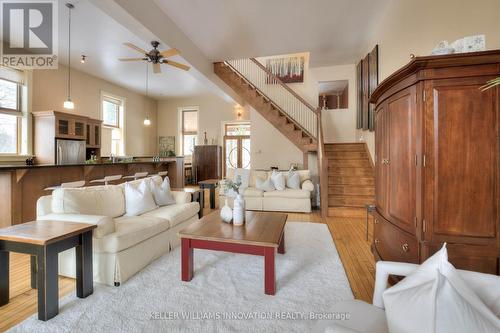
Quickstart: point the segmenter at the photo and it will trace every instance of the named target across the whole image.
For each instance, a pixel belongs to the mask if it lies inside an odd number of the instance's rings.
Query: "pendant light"
[[[68,9],[68,80],[67,85],[68,89],[67,93],[68,93],[67,99],[62,106],[66,109],[74,109],[74,104],[72,100],[71,99],[71,12],[74,7],[74,5],[70,3],[65,4]]]
[[[149,105],[148,96],[148,68],[149,62],[146,62],[146,105]],[[149,126],[151,125],[151,121],[149,118],[149,116],[146,116],[146,117],[143,122],[143,123],[145,126]]]

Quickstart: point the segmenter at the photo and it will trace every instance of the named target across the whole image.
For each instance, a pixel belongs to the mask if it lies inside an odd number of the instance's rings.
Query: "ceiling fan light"
[[[150,121],[149,117],[146,117],[144,120],[143,124],[146,126],[150,126],[151,125],[151,121]]]
[[[69,100],[64,101],[63,106],[66,109],[74,109],[74,105],[73,101],[70,100],[72,99],[67,99]]]

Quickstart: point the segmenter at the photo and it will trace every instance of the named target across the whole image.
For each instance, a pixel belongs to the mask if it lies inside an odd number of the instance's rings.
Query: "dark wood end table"
[[[77,297],[84,298],[93,293],[92,239],[92,230],[97,226],[90,224],[60,221],[35,221],[0,229],[0,306],[9,303],[9,252],[17,252],[31,255],[31,287],[38,290],[38,319],[46,321],[57,315],[59,311],[58,278],[58,253],[76,247],[76,289]]]
[[[210,179],[198,182],[198,184],[201,190],[208,189],[209,189],[210,193],[210,207],[211,209],[215,209],[215,190],[218,185],[220,181],[219,179]]]
[[[288,214],[268,212],[247,212],[244,226],[236,226],[221,221],[219,210],[207,215],[198,221],[193,223],[178,233],[181,238],[181,277],[183,281],[190,281],[193,276],[193,249],[203,249],[264,256],[264,278],[265,294],[275,295],[276,289],[275,266],[275,254],[276,250],[281,254],[285,254],[285,239],[284,228],[287,220]]]
[[[200,210],[198,214],[201,219],[203,215],[204,203],[204,191],[200,189],[192,188],[173,188],[170,190],[175,191],[182,191],[186,193],[190,193],[192,196],[192,202],[198,202],[200,206]]]

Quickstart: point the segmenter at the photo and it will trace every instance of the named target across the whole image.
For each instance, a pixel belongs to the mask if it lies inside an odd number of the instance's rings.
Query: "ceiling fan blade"
[[[186,71],[187,71],[191,68],[189,66],[173,61],[168,60],[164,60],[163,63],[166,64],[177,67],[178,68],[182,69]]]
[[[172,49],[166,50],[162,52],[160,52],[160,55],[166,58],[176,55],[180,54],[180,53],[177,49],[173,48]]]
[[[143,58],[120,58],[117,60],[122,61],[141,61],[145,59]]]
[[[160,63],[154,63],[152,64],[153,66],[153,72],[157,74],[162,72],[161,71]]]
[[[130,48],[131,48],[143,54],[147,54],[148,52],[135,45],[131,43],[126,42],[125,44],[124,42],[124,45],[129,47]]]

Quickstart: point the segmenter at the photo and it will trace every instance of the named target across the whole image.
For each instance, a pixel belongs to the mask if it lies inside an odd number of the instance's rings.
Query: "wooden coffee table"
[[[9,252],[25,253],[31,255],[31,287],[38,289],[38,319],[45,321],[58,314],[58,253],[76,247],[76,293],[78,298],[84,298],[93,293],[92,239],[92,230],[97,226],[90,224],[60,221],[34,221],[0,229],[0,306],[9,303]]]
[[[287,214],[267,212],[246,212],[246,223],[242,226],[236,226],[222,222],[218,210],[205,216],[179,232],[181,239],[181,268],[182,272],[181,277],[183,281],[190,281],[193,276],[193,249],[204,249],[264,256],[264,268],[265,294],[274,295],[276,291],[275,264],[275,256],[276,248],[280,254],[285,254],[285,240],[284,229],[287,219]]]

